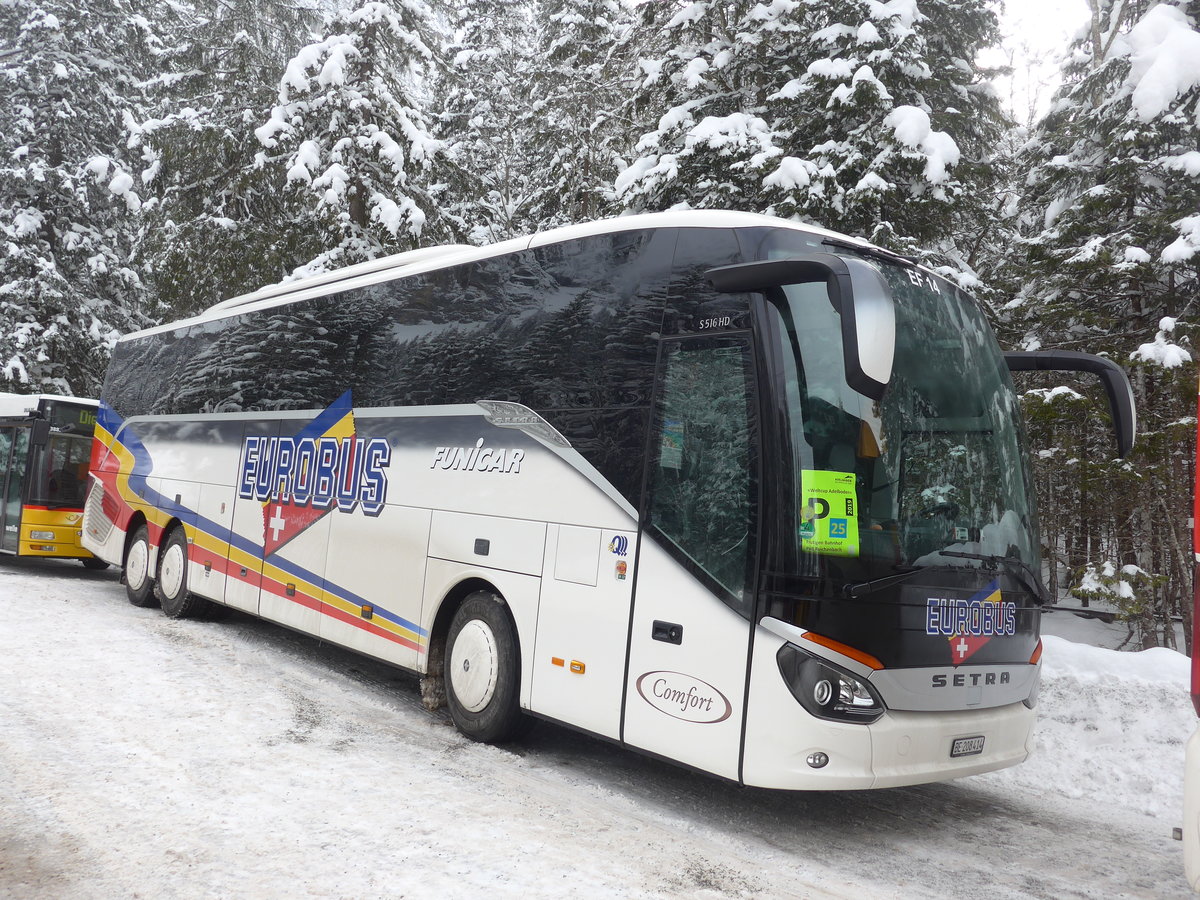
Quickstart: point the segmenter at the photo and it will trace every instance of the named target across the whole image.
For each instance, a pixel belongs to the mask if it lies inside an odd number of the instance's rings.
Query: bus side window
[[[749,295],[718,292],[709,284],[705,273],[711,268],[740,260],[740,249],[733,232],[727,229],[681,229],[673,260],[671,282],[662,329],[663,335],[676,335],[737,330],[749,328]]]
[[[749,614],[757,496],[757,456],[749,345],[745,337],[678,340],[664,346],[664,367],[651,454],[649,525],[667,539],[667,547],[683,564],[728,593],[727,601],[742,614]]]

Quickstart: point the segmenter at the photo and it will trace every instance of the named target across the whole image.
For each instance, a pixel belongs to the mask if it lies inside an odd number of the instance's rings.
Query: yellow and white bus
[[[108,564],[95,558],[81,543],[84,498],[88,485],[88,468],[98,403],[94,400],[40,394],[28,395],[0,393],[0,508],[0,553],[23,556],[77,558],[90,568],[105,568]]]
[[[1092,368],[1107,380],[1123,451],[1135,430],[1128,382],[1114,364],[1081,354],[1001,354],[980,305],[941,275],[864,242],[795,222],[735,212],[686,211],[604,220],[489,246],[427,248],[225,300],[197,317],[126,336],[116,346],[103,390],[83,540],[99,558],[123,566],[129,600],[184,617],[230,606],[418,672],[429,704],[445,699],[458,729],[475,740],[504,741],[537,716],[748,785],[796,789],[870,788],[919,783],[993,770],[1025,759],[1038,690],[1041,557],[1025,441],[1009,368]]]

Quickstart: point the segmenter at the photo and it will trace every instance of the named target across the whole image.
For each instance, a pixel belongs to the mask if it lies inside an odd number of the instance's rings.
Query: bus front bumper
[[[92,558],[93,554],[82,546],[82,509],[46,509],[35,507],[25,507],[22,512],[18,553],[22,556],[57,558]]]

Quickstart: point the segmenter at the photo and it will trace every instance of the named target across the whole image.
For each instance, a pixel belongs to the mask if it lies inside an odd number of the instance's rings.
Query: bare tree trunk
[[[1153,532],[1154,518],[1145,503],[1138,503],[1134,518],[1137,523],[1134,553],[1139,567],[1148,574],[1154,574],[1154,549],[1151,544]],[[1141,649],[1148,649],[1160,645],[1155,613],[1159,604],[1159,587],[1151,587],[1151,596],[1144,598],[1137,598],[1137,611],[1135,617],[1140,633]]]

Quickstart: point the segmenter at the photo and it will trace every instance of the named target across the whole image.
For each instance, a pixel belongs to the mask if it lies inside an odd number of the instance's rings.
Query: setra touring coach
[[[430,706],[444,700],[461,732],[480,741],[510,740],[535,716],[744,784],[787,789],[872,788],[919,783],[990,771],[1025,760],[1038,692],[1042,588],[1037,518],[1013,369],[1071,369],[1099,373],[1112,402],[1121,454],[1135,432],[1129,384],[1115,364],[1080,353],[1002,353],[977,301],[929,268],[853,238],[775,218],[733,212],[689,211],[626,217],[551,231],[491,246],[421,249],[224,300],[199,316],[126,336],[116,345],[102,394],[84,527],[86,547],[123,570],[129,600],[181,618],[235,608],[420,673]]]

